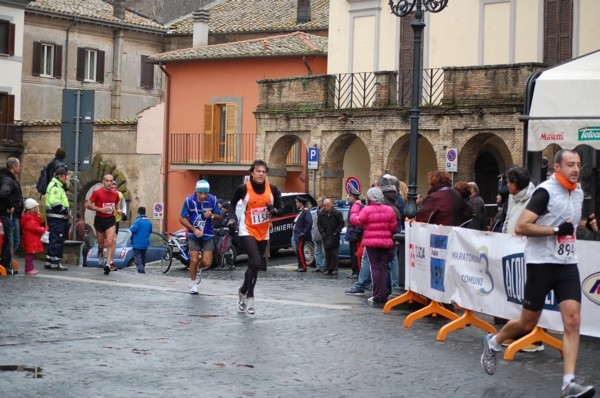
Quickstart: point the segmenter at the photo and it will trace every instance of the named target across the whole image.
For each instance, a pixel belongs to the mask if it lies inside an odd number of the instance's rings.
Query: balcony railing
[[[23,126],[19,125],[9,124],[0,124],[0,145],[22,145],[23,141]]]
[[[256,154],[256,133],[228,134],[186,133],[171,133],[169,136],[169,163],[194,164],[216,163],[227,164],[250,164],[254,161]]]
[[[410,107],[412,100],[412,71],[402,71],[398,77],[398,72],[370,72],[341,74],[331,75],[328,85],[328,105],[335,109],[345,109],[368,108],[382,106],[391,106]],[[437,105],[441,103],[443,95],[444,71],[440,68],[433,69],[423,69],[421,75],[421,105]]]

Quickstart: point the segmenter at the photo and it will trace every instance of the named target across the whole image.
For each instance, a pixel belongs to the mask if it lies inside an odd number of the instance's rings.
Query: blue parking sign
[[[308,163],[307,168],[315,170],[318,169],[319,153],[319,148],[315,147],[311,147],[309,148],[308,149]]]

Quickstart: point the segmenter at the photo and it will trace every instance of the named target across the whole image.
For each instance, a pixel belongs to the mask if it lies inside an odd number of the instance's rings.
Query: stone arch
[[[495,203],[498,186],[498,175],[505,173],[506,169],[515,163],[513,156],[510,149],[502,138],[492,133],[478,133],[468,139],[459,151],[458,172],[455,177],[455,181],[462,180],[468,180],[470,176],[474,176],[474,181],[478,184],[480,191],[482,197],[486,203]]]
[[[409,180],[410,150],[410,135],[406,134],[398,139],[392,146],[388,155],[386,166],[386,171],[408,184]],[[420,135],[418,146],[417,187],[417,191],[424,195],[427,192],[429,185],[427,178],[427,172],[438,169],[437,155],[433,146],[427,137]]]
[[[344,196],[344,179],[345,175],[344,166],[347,151],[358,139],[365,149],[369,147],[364,143],[369,141],[370,134],[367,132],[359,132],[357,133],[342,133],[336,136],[328,135],[331,140],[329,144],[324,144],[323,155],[323,163],[320,172],[320,191],[322,195],[332,198],[339,198]],[[364,151],[366,159],[354,159],[354,161],[364,163],[364,168],[363,177],[359,178],[361,182],[363,194],[366,194],[366,188],[370,185],[371,155],[368,150]],[[357,170],[363,170],[360,166]]]
[[[118,189],[123,195],[124,199],[128,204],[128,210],[131,199],[131,192],[129,191],[127,179],[123,171],[119,169],[115,163],[109,160],[103,160],[102,155],[98,154],[94,156],[90,169],[86,171],[80,171],[78,174],[79,180],[78,184],[77,199],[78,203],[76,207],[73,205],[74,197],[74,184],[70,184],[67,194],[72,208],[82,212],[84,214],[87,192],[97,184],[101,182],[104,175],[111,174],[117,183]]]
[[[295,132],[297,133],[271,134],[268,141],[274,142],[266,160],[269,166],[269,181],[278,187],[282,191],[308,191],[308,181],[305,168],[301,166],[306,161],[306,143],[310,133],[304,132]],[[301,143],[299,163],[297,166],[287,164],[287,159],[289,151],[297,143]]]

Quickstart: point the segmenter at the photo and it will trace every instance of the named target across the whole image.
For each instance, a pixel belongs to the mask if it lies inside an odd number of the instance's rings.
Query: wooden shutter
[[[15,24],[9,22],[8,27],[7,48],[7,54],[10,56],[14,56],[15,38]]]
[[[77,50],[76,76],[76,80],[81,81],[83,81],[85,76],[85,48],[81,47],[80,46]]]
[[[62,78],[62,46],[56,45],[54,47],[54,77],[58,79]]]
[[[573,0],[561,0],[559,14],[559,30],[558,63],[572,59],[572,47],[573,15]]]
[[[150,57],[143,55],[141,57],[141,74],[140,87],[147,89],[153,89],[154,77],[154,65],[145,61]]]
[[[237,123],[238,117],[236,104],[227,104],[226,107],[225,135],[225,142],[220,145],[224,145],[225,161],[231,163],[238,161],[237,160],[237,135],[238,129]]]
[[[204,104],[204,128],[203,151],[203,155],[202,157],[205,162],[213,162],[214,148],[213,149],[214,125],[214,119],[215,106],[211,104]]]
[[[544,7],[544,63],[551,65],[559,63],[568,60],[572,58],[573,0],[545,0]]]
[[[15,96],[13,95],[7,95],[7,114],[5,120],[6,120],[6,124],[11,125],[15,124],[14,123],[14,119],[15,101]]]
[[[97,62],[96,77],[96,81],[99,83],[104,83],[105,67],[105,52],[103,51],[98,50],[97,53]]]
[[[414,14],[401,18],[400,37],[399,66],[399,73],[398,77],[399,85],[399,104],[403,106],[411,105],[412,82],[413,59],[414,45],[414,34],[411,25],[414,19]]]
[[[32,70],[32,75],[35,76],[39,76],[41,73],[41,47],[42,47],[40,42],[34,42],[33,45],[33,49]]]

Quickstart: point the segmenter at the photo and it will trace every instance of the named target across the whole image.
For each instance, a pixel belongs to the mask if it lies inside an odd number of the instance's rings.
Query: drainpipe
[[[65,48],[65,52],[64,83],[64,88],[67,89],[68,81],[68,70],[69,48],[69,44],[70,30],[76,25],[78,21],[78,17],[73,17],[73,21],[67,29],[66,32]]]
[[[121,107],[121,99],[122,83],[121,72],[123,56],[124,40],[124,30],[120,28],[114,31],[113,67],[111,97],[111,117],[114,121],[120,119]],[[119,20],[123,21],[125,17],[125,7],[124,0],[115,0],[113,3],[113,16]]]
[[[163,147],[163,151],[164,155],[163,159],[164,165],[163,193],[164,203],[164,216],[162,222],[162,228],[163,232],[167,231],[166,226],[166,218],[168,206],[168,182],[169,174],[168,170],[169,166],[169,142],[170,120],[170,103],[171,81],[171,76],[165,68],[163,64],[159,64],[159,67],[166,76],[167,80],[165,98],[165,121],[164,125],[165,127]]]

